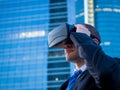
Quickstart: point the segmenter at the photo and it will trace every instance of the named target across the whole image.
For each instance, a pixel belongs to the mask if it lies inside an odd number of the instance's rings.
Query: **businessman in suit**
[[[72,32],[70,32],[70,40],[68,41],[64,41],[64,45],[63,47],[65,52],[66,60],[70,62],[74,63],[76,71],[78,75],[75,77],[74,75],[65,82],[60,88],[60,90],[120,90],[120,59],[116,58],[113,58],[105,54],[102,50],[101,46],[99,45],[101,41],[100,36],[98,32],[93,26],[86,24],[75,24],[74,26],[76,27],[76,31]],[[81,73],[78,73],[79,72]]]

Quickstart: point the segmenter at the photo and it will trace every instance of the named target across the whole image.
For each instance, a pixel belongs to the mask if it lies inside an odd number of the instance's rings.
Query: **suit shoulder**
[[[120,64],[120,58],[114,58],[119,64]]]

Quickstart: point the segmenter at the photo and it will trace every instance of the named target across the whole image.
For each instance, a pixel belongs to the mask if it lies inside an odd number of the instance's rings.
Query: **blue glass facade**
[[[71,69],[70,63],[66,62],[63,49],[48,49],[47,39],[48,33],[50,30],[64,22],[72,23],[72,25],[75,21],[74,1],[72,0],[20,0],[1,0],[0,3],[0,43],[0,90],[58,90],[61,84],[70,76],[71,72],[70,73]]]
[[[119,45],[120,47],[120,38],[119,40],[120,34],[119,26],[120,20],[119,21],[120,15],[120,1],[118,0],[88,0],[88,2],[94,2],[93,4],[94,8],[94,25],[96,29],[100,32],[101,38],[102,40],[101,45],[106,54],[107,54],[113,57],[120,57],[120,53],[119,55],[120,50]],[[85,22],[84,17],[85,16],[84,13],[85,12],[84,9],[84,4],[85,0],[76,0],[76,23],[83,23]],[[89,11],[88,12],[88,18],[91,19],[91,17],[89,17]],[[89,8],[88,6],[88,10],[90,10],[91,12],[91,7]],[[89,4],[91,3],[88,3],[87,7]]]
[[[75,0],[75,11],[76,23],[84,23],[85,19],[84,21],[84,0]]]
[[[48,28],[49,20],[49,0],[39,0],[0,0],[0,90],[46,90],[47,86],[47,64],[48,54],[47,35],[49,27]]]
[[[120,40],[119,38],[120,36],[120,29],[119,31],[120,23],[119,25],[120,21],[119,19],[120,17],[120,0],[96,0],[94,1],[95,17],[95,27],[99,30],[101,35],[102,41],[101,45],[106,53],[111,56],[116,57],[120,57],[120,53],[119,55],[120,49],[120,42],[119,44]]]

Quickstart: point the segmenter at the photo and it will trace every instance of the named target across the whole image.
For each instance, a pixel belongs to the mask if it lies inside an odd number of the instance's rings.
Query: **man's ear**
[[[98,39],[94,38],[93,40],[98,46],[99,42]]]

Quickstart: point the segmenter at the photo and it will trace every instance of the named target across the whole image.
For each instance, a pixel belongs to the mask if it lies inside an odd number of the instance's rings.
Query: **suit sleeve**
[[[116,90],[120,90],[120,65],[117,61],[117,60],[107,55],[102,51],[101,46],[96,44],[90,37],[85,34],[81,33],[72,32],[70,36],[71,39],[75,45],[78,49],[79,53],[80,56],[84,58],[86,63],[87,67],[88,70],[95,80],[96,84],[97,85],[99,86],[97,87],[108,89],[106,90],[111,90],[115,89]]]

